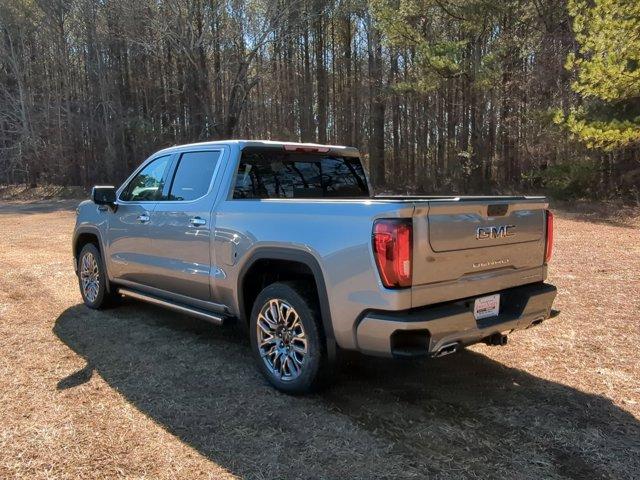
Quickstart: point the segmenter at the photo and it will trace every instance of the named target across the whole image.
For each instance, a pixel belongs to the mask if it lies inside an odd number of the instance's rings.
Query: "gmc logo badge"
[[[476,239],[479,240],[493,238],[503,238],[516,235],[513,231],[516,227],[515,225],[504,225],[500,226],[492,226],[478,227],[476,230]]]

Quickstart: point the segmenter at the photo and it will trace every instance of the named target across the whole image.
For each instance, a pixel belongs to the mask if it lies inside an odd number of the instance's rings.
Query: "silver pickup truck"
[[[74,262],[84,303],[91,308],[103,308],[125,295],[218,323],[234,320],[247,327],[257,367],[276,388],[291,393],[307,392],[328,376],[338,348],[387,357],[442,356],[479,341],[503,346],[509,333],[537,325],[552,315],[556,288],[545,281],[553,243],[553,218],[545,197],[373,197],[357,148],[267,141],[234,140],[177,146],[159,151],[143,162],[120,187],[94,186],[91,199],[79,204],[73,240]]]

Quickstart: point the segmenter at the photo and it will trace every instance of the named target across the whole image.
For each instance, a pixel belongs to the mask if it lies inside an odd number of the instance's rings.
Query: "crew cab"
[[[149,302],[220,324],[233,320],[248,328],[253,356],[260,371],[277,389],[292,393],[308,392],[327,376],[339,348],[385,357],[443,356],[480,341],[501,346],[512,331],[527,329],[551,317],[556,288],[545,281],[553,246],[553,216],[544,197],[522,196],[469,197],[447,196],[374,196],[357,149],[351,147],[266,141],[234,140],[176,146],[159,151],[143,162],[120,187],[94,186],[91,198],[79,205],[72,246],[74,262],[84,303],[92,309],[113,305],[122,295]]]

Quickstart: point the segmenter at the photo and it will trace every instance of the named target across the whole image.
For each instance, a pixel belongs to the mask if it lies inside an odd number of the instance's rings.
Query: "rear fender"
[[[237,286],[238,310],[241,318],[247,318],[247,313],[244,308],[243,285],[246,274],[255,262],[259,260],[284,260],[298,262],[307,266],[312,273],[316,284],[322,322],[326,340],[327,352],[330,360],[335,359],[336,351],[336,345],[331,316],[330,308],[324,276],[320,265],[316,259],[311,253],[301,250],[290,248],[266,247],[259,247],[251,253],[239,272]]]

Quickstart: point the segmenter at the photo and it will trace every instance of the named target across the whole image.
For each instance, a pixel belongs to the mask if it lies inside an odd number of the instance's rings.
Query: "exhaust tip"
[[[454,353],[458,350],[458,345],[457,341],[452,343],[446,344],[441,347],[437,351],[434,355],[436,358],[445,356]]]

